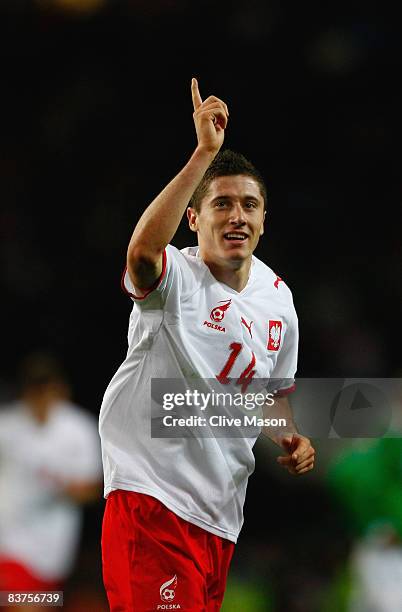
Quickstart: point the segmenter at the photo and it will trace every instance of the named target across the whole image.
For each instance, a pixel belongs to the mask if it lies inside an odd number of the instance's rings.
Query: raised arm
[[[137,224],[130,241],[127,254],[127,267],[131,280],[136,288],[144,290],[152,286],[159,277],[162,270],[162,253],[175,234],[191,197],[201,180],[208,167],[221,148],[224,140],[224,133],[228,119],[228,110],[226,104],[216,96],[210,96],[203,102],[199,90],[197,80],[193,77],[191,86],[194,111],[193,115],[198,142],[196,149],[188,162],[175,178],[171,181],[146,209]],[[172,117],[176,121],[178,117]]]

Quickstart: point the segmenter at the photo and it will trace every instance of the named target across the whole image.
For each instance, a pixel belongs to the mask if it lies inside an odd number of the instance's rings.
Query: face
[[[252,177],[243,175],[217,177],[211,183],[209,189],[201,204],[201,209],[198,213],[192,208],[187,209],[190,228],[198,233],[198,241],[200,249],[200,253],[204,260],[213,259],[217,264],[238,266],[245,261],[249,261],[263,231],[263,226],[265,215],[263,198],[258,184]]]

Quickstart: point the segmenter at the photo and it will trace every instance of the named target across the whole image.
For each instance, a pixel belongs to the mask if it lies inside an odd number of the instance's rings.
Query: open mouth
[[[241,242],[245,241],[248,237],[248,235],[243,232],[229,232],[224,234],[224,239],[233,242]]]

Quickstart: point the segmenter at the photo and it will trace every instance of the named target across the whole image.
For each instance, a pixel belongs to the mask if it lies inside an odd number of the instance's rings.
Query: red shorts
[[[61,590],[61,582],[47,581],[33,574],[32,571],[18,561],[12,559],[0,557],[0,591],[44,591]]]
[[[213,534],[180,518],[156,499],[148,495],[119,490],[111,492],[107,499],[103,523],[102,544],[103,577],[111,612],[148,612],[158,610],[181,610],[187,612],[219,612],[222,603],[228,570],[234,549],[234,543]]]

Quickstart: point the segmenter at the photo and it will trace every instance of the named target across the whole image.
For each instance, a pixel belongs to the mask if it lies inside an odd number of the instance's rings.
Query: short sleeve
[[[185,299],[199,288],[200,275],[200,261],[197,262],[195,257],[189,258],[181,251],[172,245],[167,245],[163,254],[163,260],[162,271],[160,276],[151,288],[148,289],[144,295],[139,296],[128,274],[127,267],[124,271],[122,279],[122,288],[131,298],[137,305],[150,305],[154,308],[163,308],[168,301],[172,301],[172,297],[179,296],[181,300]]]
[[[165,283],[167,264],[167,249],[164,249],[162,257],[162,270],[161,274],[154,284],[147,290],[141,296],[134,286],[132,282],[126,265],[123,273],[121,281],[121,285],[124,292],[128,294],[133,300],[138,301],[142,301],[146,299],[149,295],[155,291],[161,292]]]
[[[295,309],[292,302],[291,310],[289,314],[288,324],[281,349],[279,352],[277,361],[273,371],[272,376],[278,383],[276,396],[282,397],[294,391],[296,387],[295,382],[295,376],[297,368],[298,348],[299,333],[298,332],[298,321]]]

